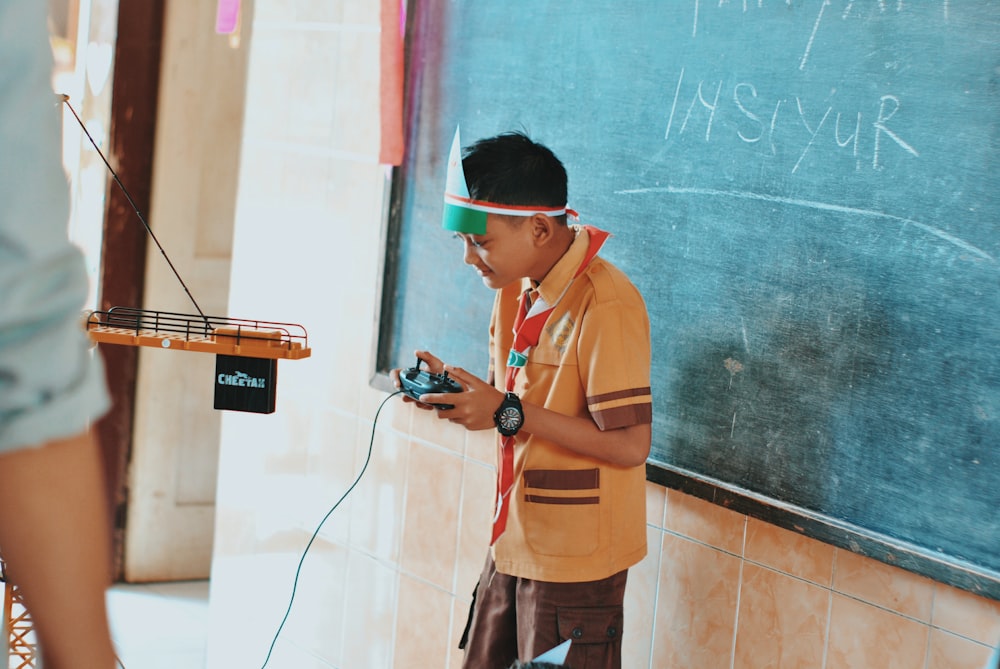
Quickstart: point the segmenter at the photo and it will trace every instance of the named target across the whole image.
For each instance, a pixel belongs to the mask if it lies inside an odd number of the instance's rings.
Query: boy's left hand
[[[460,393],[426,394],[422,399],[429,403],[452,404],[454,409],[437,409],[438,417],[463,426],[469,430],[491,429],[495,427],[493,416],[503,399],[503,393],[490,384],[461,368],[445,365],[445,371],[466,389]]]

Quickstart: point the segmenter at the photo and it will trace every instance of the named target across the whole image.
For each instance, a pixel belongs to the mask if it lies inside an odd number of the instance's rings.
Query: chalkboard
[[[586,222],[613,232],[603,254],[630,274],[648,302],[653,338],[654,447],[647,469],[651,479],[989,597],[1000,600],[1000,185],[996,158],[1000,144],[1000,5],[976,0],[879,1],[829,0],[664,0],[472,2],[468,0],[423,0],[411,3],[408,31],[408,140],[406,160],[394,175],[378,346],[378,370],[412,364],[412,350],[425,347],[470,370],[485,375],[490,292],[461,260],[462,245],[439,227],[447,153],[457,124],[466,142],[516,128],[551,147],[568,167],[571,205]]]

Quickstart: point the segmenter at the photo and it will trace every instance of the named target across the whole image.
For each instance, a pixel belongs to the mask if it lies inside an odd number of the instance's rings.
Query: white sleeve
[[[77,434],[108,407],[102,366],[91,351],[81,321],[88,286],[82,252],[68,241],[68,187],[61,163],[60,103],[51,88],[52,56],[47,34],[46,3],[35,0],[7,0],[0,3],[0,225],[0,452]]]

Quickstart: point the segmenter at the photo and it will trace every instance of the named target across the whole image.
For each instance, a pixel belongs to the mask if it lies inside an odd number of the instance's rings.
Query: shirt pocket
[[[600,547],[601,526],[600,471],[597,467],[580,470],[529,469],[523,472],[523,525],[527,542],[535,552],[541,555],[568,557],[591,555]]]

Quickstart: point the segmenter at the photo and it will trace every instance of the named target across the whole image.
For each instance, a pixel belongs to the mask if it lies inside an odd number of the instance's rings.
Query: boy
[[[464,261],[478,271],[485,285],[497,291],[490,326],[491,360],[487,382],[422,350],[416,353],[435,372],[447,371],[463,388],[463,393],[422,395],[420,407],[450,403],[451,410],[437,409],[437,416],[473,430],[499,430],[497,505],[490,551],[476,592],[463,644],[466,669],[503,668],[518,658],[531,658],[567,639],[574,639],[567,662],[570,666],[620,668],[621,660],[622,609],[627,569],[645,556],[645,464],[651,441],[650,349],[648,317],[641,295],[622,272],[596,254],[608,234],[594,228],[566,225],[567,174],[553,152],[520,133],[506,133],[474,143],[461,159],[457,132],[450,160],[443,225],[463,244]]]

